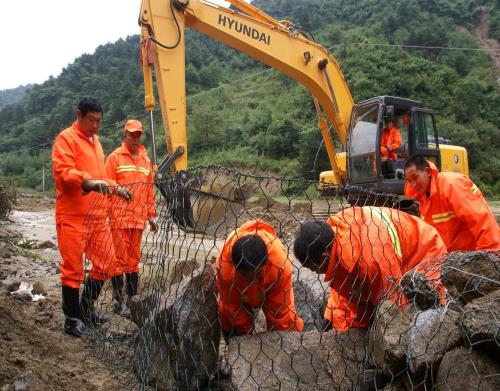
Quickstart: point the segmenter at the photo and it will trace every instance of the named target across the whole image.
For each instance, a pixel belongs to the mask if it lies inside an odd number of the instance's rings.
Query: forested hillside
[[[419,100],[437,112],[439,134],[468,149],[472,176],[489,196],[500,196],[500,87],[496,81],[500,71],[494,67],[488,52],[481,50],[439,49],[435,47],[460,48],[479,48],[471,33],[477,27],[483,12],[488,12],[490,23],[487,29],[490,38],[499,40],[500,27],[499,0],[254,0],[253,4],[279,19],[290,19],[302,28],[312,32],[316,40],[329,49],[340,64],[356,101],[379,95],[395,95]],[[260,169],[274,169],[284,175],[315,177],[320,170],[328,169],[325,152],[321,150],[316,161],[315,157],[321,142],[312,101],[308,93],[294,81],[274,70],[270,70],[239,53],[190,30],[187,35],[187,57],[189,152],[192,163],[222,162]],[[98,48],[94,54],[80,57],[57,77],[35,86],[17,102],[0,109],[0,176],[15,178],[21,186],[41,189],[41,164],[50,169],[49,150],[56,133],[73,122],[75,105],[82,95],[95,95],[103,104],[106,111],[100,135],[107,153],[119,144],[124,118],[137,117],[144,120],[142,75],[138,63],[138,37],[134,36]],[[158,146],[164,145],[163,138],[159,137]],[[162,121],[157,114],[157,126]],[[413,46],[433,47],[424,49]]]
[[[9,104],[13,103],[20,99],[21,96],[28,90],[33,86],[30,84],[25,86],[20,86],[15,88],[3,90],[0,91],[0,109],[5,106]]]

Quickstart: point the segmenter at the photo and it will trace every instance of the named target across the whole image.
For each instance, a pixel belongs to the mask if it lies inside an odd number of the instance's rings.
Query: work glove
[[[158,231],[158,224],[153,220],[155,219],[150,219],[148,220],[150,227],[151,231],[155,233]]]
[[[132,199],[132,193],[127,189],[119,185],[114,188],[113,193],[115,195],[122,198],[128,202],[130,202]]]
[[[91,179],[87,179],[83,181],[82,186],[81,186],[84,194],[87,194],[92,191],[100,193],[105,195],[109,193],[110,192],[108,183],[107,182],[103,180]]]

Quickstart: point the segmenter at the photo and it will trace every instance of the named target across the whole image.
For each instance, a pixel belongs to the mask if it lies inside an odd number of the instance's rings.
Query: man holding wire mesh
[[[444,243],[435,229],[420,219],[390,208],[366,207],[352,207],[344,209],[324,222],[313,220],[306,221],[300,227],[294,243],[294,254],[303,266],[319,274],[325,274],[325,282],[330,283],[330,295],[324,317],[324,329],[346,330],[352,328],[367,329],[371,323],[376,305],[380,299],[386,298],[395,302],[399,305],[404,305],[407,301],[396,288],[404,274],[415,268],[435,292],[436,301],[443,301],[444,289],[440,281],[440,271],[443,258],[447,251]]]
[[[251,333],[254,328],[255,314],[261,307],[265,315],[268,330],[302,331],[304,325],[295,308],[292,284],[292,264],[286,252],[273,227],[260,220],[253,220],[245,223],[229,235],[216,261],[219,312],[222,330],[225,338]]]

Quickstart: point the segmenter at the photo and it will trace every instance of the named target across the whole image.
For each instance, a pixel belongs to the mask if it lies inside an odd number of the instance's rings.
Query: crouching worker
[[[218,302],[221,326],[225,338],[251,333],[254,328],[255,315],[257,310],[262,309],[265,316],[268,330],[303,331],[303,322],[296,312],[292,287],[292,264],[286,252],[273,227],[261,221],[248,221],[229,235],[216,261],[217,275]]]
[[[105,280],[112,276],[112,267],[116,263],[114,249],[108,245],[113,241],[107,221],[109,193],[129,201],[131,196],[128,191],[107,178],[104,162],[104,154],[97,135],[103,115],[102,106],[94,98],[82,98],[76,111],[77,120],[68,128],[60,132],[55,141],[52,152],[53,173],[56,189],[56,224],[58,245],[61,256],[62,309],[65,315],[64,332],[77,337],[89,334],[85,324],[98,325],[106,320],[94,310],[94,303],[97,299]],[[84,276],[83,254],[92,262],[92,268],[85,282],[80,301],[79,302],[79,289]]]
[[[143,130],[141,122],[137,120],[127,120],[124,130],[124,139],[122,145],[109,155],[106,162],[106,169],[108,177],[114,180],[120,185],[130,190],[133,196],[131,203],[117,201],[111,204],[110,223],[117,263],[115,269],[115,275],[111,280],[113,288],[114,312],[122,316],[130,317],[130,311],[125,299],[125,290],[128,299],[137,294],[139,277],[139,267],[141,255],[141,245],[143,232],[147,221],[152,231],[156,232],[158,227],[154,220],[155,214],[155,199],[153,185],[153,171],[152,164],[141,141]]]
[[[296,237],[294,245],[294,253],[303,266],[319,274],[325,274],[325,282],[330,283],[331,291],[324,317],[324,329],[346,330],[352,328],[366,329],[370,326],[376,305],[380,298],[387,298],[402,306],[407,301],[395,287],[406,272],[415,268],[426,277],[431,286],[436,289],[442,302],[444,295],[444,289],[440,283],[440,272],[441,264],[446,248],[438,233],[435,229],[418,218],[389,208],[365,207],[353,207],[344,210],[329,218],[327,222],[309,221],[302,224]]]

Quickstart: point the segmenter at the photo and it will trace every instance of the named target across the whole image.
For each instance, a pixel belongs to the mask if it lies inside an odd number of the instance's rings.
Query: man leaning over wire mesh
[[[62,258],[61,269],[62,297],[62,307],[65,315],[64,332],[77,337],[89,334],[85,324],[97,325],[107,320],[94,311],[94,303],[97,299],[105,280],[109,279],[112,275],[111,269],[115,262],[115,253],[106,246],[111,240],[111,234],[107,223],[108,203],[107,195],[112,194],[129,201],[132,194],[106,177],[103,151],[97,135],[103,115],[102,106],[94,98],[82,98],[76,111],[77,120],[68,128],[60,132],[55,141],[52,152],[53,174],[56,187],[56,225],[59,250]],[[79,303],[79,289],[84,277],[83,254],[91,261],[92,267],[84,285]]]
[[[153,171],[152,164],[141,141],[143,127],[140,121],[131,119],[127,121],[124,130],[124,139],[122,145],[110,154],[106,161],[106,169],[108,177],[114,180],[119,184],[132,192],[133,198],[132,203],[116,202],[111,204],[111,210],[110,223],[117,263],[115,270],[116,275],[111,278],[113,288],[114,312],[122,316],[130,317],[130,311],[125,300],[124,285],[128,299],[137,294],[138,286],[142,236],[147,220],[152,231],[156,232],[158,228],[154,220],[155,214],[155,199],[153,185]]]
[[[216,261],[219,314],[223,333],[226,338],[249,333],[254,329],[255,313],[261,307],[265,315],[268,330],[278,330],[303,331],[303,321],[298,315],[295,307],[292,286],[292,264],[286,252],[273,227],[262,221],[254,220],[245,223],[229,235]]]
[[[443,302],[444,289],[440,282],[440,267],[447,249],[438,233],[434,228],[418,218],[390,208],[366,207],[352,207],[344,209],[324,222],[309,220],[301,225],[294,243],[294,253],[303,266],[319,274],[325,274],[325,282],[330,283],[330,295],[324,317],[324,329],[346,330],[352,328],[368,328],[377,302],[382,298],[387,298],[401,305],[405,304],[406,300],[395,288],[405,273],[415,268],[424,276]]]

